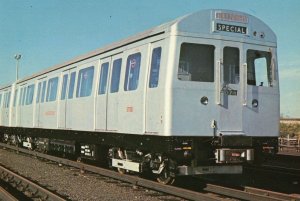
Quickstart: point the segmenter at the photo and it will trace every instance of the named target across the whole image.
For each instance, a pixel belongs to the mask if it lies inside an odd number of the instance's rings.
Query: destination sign
[[[219,31],[229,32],[243,34],[247,34],[247,27],[232,25],[217,23],[216,25],[216,29]]]

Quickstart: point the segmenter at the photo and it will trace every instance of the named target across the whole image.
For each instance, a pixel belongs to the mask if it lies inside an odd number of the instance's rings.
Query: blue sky
[[[242,11],[253,15],[261,19],[272,28],[277,35],[279,64],[281,99],[281,114],[292,117],[300,117],[300,38],[300,0],[254,0],[250,1],[238,0],[141,0],[0,0],[0,85],[5,85],[15,81],[15,64],[14,55],[20,52],[23,56],[20,65],[20,78],[24,77],[40,71],[51,66],[65,61],[110,43],[174,19],[183,15],[203,9],[216,8],[221,8]]]

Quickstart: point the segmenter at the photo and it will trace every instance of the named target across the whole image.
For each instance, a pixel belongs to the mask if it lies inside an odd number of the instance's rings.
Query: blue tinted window
[[[68,74],[65,74],[63,77],[62,89],[61,94],[61,100],[64,100],[66,97],[67,86],[68,78]]]
[[[6,103],[7,95],[8,94],[4,93],[3,100],[3,108],[7,107],[6,106]]]
[[[36,103],[38,103],[40,99],[41,89],[41,84],[43,83],[39,82],[38,87],[38,89],[36,99]]]
[[[7,108],[9,108],[10,104],[11,92],[10,91],[5,94],[6,95],[5,99],[5,103],[4,107]]]
[[[7,100],[7,93],[5,93],[4,96],[4,103],[3,108],[6,108]]]
[[[45,100],[46,88],[46,81],[43,81],[42,91],[41,102],[42,104]]]
[[[27,88],[25,86],[24,89],[22,99],[22,105],[26,104],[25,103],[26,96]]]
[[[23,96],[23,92],[24,88],[21,88],[20,94],[18,100],[18,105],[21,105],[22,98]]]
[[[15,108],[17,100],[18,89],[16,89],[14,95],[14,103],[13,105]]]
[[[118,92],[119,88],[120,75],[121,69],[122,59],[116,59],[118,60],[114,60],[113,65],[112,74],[111,85],[110,92],[113,93]]]
[[[160,47],[153,49],[151,63],[151,67],[149,83],[149,88],[154,88],[158,86],[159,76],[160,67],[161,55],[161,47]]]
[[[32,104],[33,100],[34,92],[34,84],[33,84],[27,87],[26,104],[27,105],[28,105]]]
[[[94,71],[94,66],[92,66],[87,68],[79,70],[77,86],[76,97],[86,97],[91,95],[93,83]]]
[[[105,94],[106,92],[107,81],[108,75],[109,63],[107,62],[105,63],[103,63],[101,67],[100,77],[99,84],[98,94]]]
[[[69,90],[68,94],[68,98],[71,99],[73,98],[74,88],[75,84],[76,72],[72,72],[70,78]]]
[[[48,102],[57,100],[56,99],[57,93],[58,81],[58,77],[53,78],[49,79],[48,83],[47,92],[46,101]]]
[[[125,77],[124,88],[125,91],[128,91],[137,89],[138,85],[140,68],[141,54],[142,53],[138,53],[128,56],[127,61]]]
[[[8,91],[8,98],[7,107],[10,107],[11,94],[11,90],[9,93]]]

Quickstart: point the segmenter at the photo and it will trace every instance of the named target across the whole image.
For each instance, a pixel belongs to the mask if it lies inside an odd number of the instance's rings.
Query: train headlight
[[[208,98],[205,96],[203,96],[200,101],[202,103],[200,104],[207,105],[208,103]]]
[[[254,99],[252,101],[252,106],[253,108],[257,108],[258,106],[258,100]]]

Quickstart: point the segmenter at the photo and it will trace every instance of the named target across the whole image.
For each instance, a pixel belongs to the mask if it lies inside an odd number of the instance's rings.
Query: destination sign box
[[[247,27],[233,25],[225,24],[217,23],[216,26],[216,30],[219,31],[229,32],[243,34],[247,34]]]

